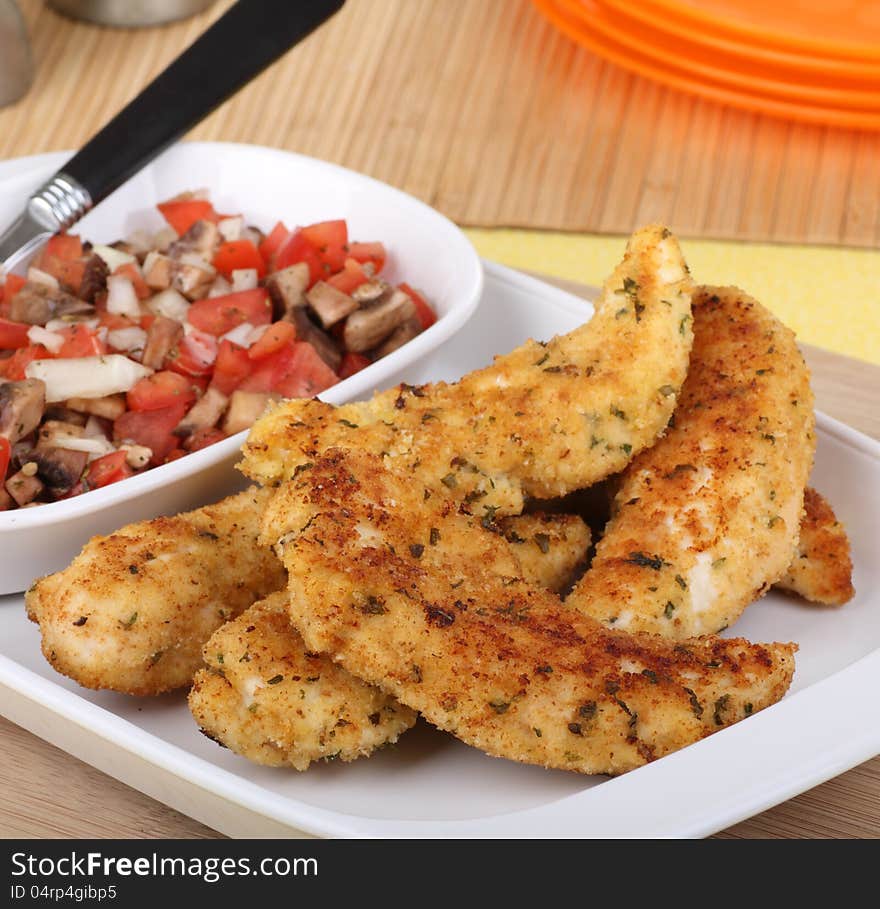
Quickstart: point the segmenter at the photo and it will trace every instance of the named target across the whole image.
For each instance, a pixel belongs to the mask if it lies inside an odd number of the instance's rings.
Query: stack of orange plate
[[[815,123],[880,130],[880,0],[532,0],[539,10],[566,34],[595,53],[637,73],[697,95],[750,110]]]

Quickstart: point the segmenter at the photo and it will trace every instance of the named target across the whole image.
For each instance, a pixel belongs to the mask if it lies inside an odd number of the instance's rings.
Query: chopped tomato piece
[[[34,360],[47,359],[52,359],[53,355],[41,343],[18,349],[10,358],[0,361],[0,369],[5,377],[11,381],[20,381],[25,379],[25,367]]]
[[[4,436],[0,436],[0,484],[4,483],[11,458],[11,445],[8,439]]]
[[[127,440],[151,449],[152,453],[151,464],[155,466],[164,462],[167,455],[177,446],[179,441],[172,431],[177,426],[187,410],[187,404],[180,402],[163,408],[147,411],[127,411],[114,422],[113,429],[114,442],[121,442]]]
[[[165,457],[163,463],[170,463],[186,455],[187,451],[179,447],[176,447],[169,452]]]
[[[275,258],[275,270],[280,270],[299,262],[304,262],[309,266],[310,276],[310,285],[326,276],[322,261],[317,249],[307,240],[302,229],[296,229],[279,249]]]
[[[190,306],[187,317],[190,324],[201,331],[216,336],[222,335],[243,323],[247,322],[255,326],[269,324],[272,320],[272,306],[267,292],[263,287],[212,298],[206,298],[196,301]]]
[[[191,382],[187,377],[175,372],[164,370],[145,377],[137,382],[127,394],[128,408],[133,411],[147,411],[160,409],[178,403],[183,403],[188,406],[196,400],[196,394]]]
[[[260,278],[266,274],[266,266],[263,258],[254,243],[250,240],[238,240],[223,243],[219,248],[213,260],[213,265],[226,279],[231,279],[233,271],[241,269],[256,269]]]
[[[132,283],[136,295],[139,300],[144,300],[152,296],[152,291],[148,286],[139,268],[133,263],[129,262],[117,267],[113,274],[125,277]]]
[[[417,315],[422,325],[422,330],[427,329],[437,321],[437,316],[433,309],[421,294],[405,283],[401,283],[399,286],[412,300],[416,308]]]
[[[83,247],[80,237],[74,234],[59,233],[52,236],[47,242],[43,250],[44,254],[57,257],[64,260],[73,260],[80,259],[83,255]]]
[[[343,356],[338,373],[340,380],[350,377],[371,364],[371,360],[362,354],[351,352],[346,352]]]
[[[109,331],[113,331],[121,329],[141,327],[145,329],[150,326],[143,324],[145,319],[154,320],[155,316],[151,314],[143,317],[139,320],[135,320],[120,314],[104,312],[99,313],[99,320],[100,326],[105,328]]]
[[[100,339],[95,331],[82,324],[76,324],[68,328],[62,329],[58,332],[66,338],[55,357],[59,358],[74,358],[103,355],[108,352],[107,344]]]
[[[13,350],[29,345],[28,332],[31,326],[27,324],[0,318],[0,349]]]
[[[362,263],[372,262],[375,267],[376,273],[381,272],[387,258],[384,244],[380,242],[353,242],[348,245],[348,255],[352,258]]]
[[[320,356],[309,342],[294,342],[292,355],[284,372],[275,376],[272,389],[287,398],[309,398],[338,383],[339,378]]]
[[[342,269],[348,253],[348,234],[346,220],[333,220],[321,222],[302,228],[303,237],[317,250],[324,269],[324,274],[328,276]]]
[[[352,258],[346,258],[343,270],[325,280],[327,283],[344,293],[350,294],[358,287],[369,280],[369,277],[366,273],[361,263]]]
[[[228,340],[220,341],[211,384],[228,397],[252,371],[253,364],[248,355],[248,351]]]
[[[198,430],[191,434],[183,443],[185,449],[190,452],[200,450],[227,438],[226,434],[217,428],[207,428]]]
[[[90,489],[100,488],[133,475],[134,470],[126,463],[126,451],[115,451],[91,462],[84,484]]]
[[[157,207],[171,227],[180,235],[184,234],[197,220],[218,221],[218,216],[210,202],[205,200],[191,199],[171,200],[158,204]]]
[[[2,303],[2,309],[0,313],[5,316],[9,314],[9,305],[12,299],[18,292],[26,282],[25,278],[19,275],[13,274],[8,274],[2,287],[2,293],[0,293],[0,303]]]
[[[279,220],[275,225],[270,233],[264,238],[259,247],[259,251],[267,267],[271,266],[273,258],[283,244],[290,237],[290,232],[286,226]]]
[[[210,375],[217,356],[218,346],[216,338],[211,334],[196,329],[184,335],[168,355],[164,364],[166,368],[187,376],[199,377]]]
[[[291,322],[281,321],[271,325],[256,343],[251,346],[247,353],[250,360],[259,360],[274,353],[296,338],[296,328]]]

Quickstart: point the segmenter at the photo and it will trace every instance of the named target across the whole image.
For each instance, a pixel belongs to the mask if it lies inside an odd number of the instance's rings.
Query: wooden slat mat
[[[411,191],[463,224],[627,233],[638,223],[660,219],[687,236],[876,246],[880,241],[880,134],[799,125],[733,110],[663,88],[595,58],[552,29],[525,0],[349,0],[340,15],[197,128],[191,137],[249,142],[282,147],[341,163]],[[74,23],[49,11],[40,0],[21,0],[38,61],[37,81],[24,101],[0,112],[0,158],[78,146],[230,4],[221,0],[205,15],[160,29],[120,31]]]

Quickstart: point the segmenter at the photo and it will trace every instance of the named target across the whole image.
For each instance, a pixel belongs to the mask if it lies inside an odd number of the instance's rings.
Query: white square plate
[[[880,708],[875,692],[880,666],[880,444],[822,415],[813,483],[828,497],[852,536],[857,598],[841,609],[822,609],[773,593],[751,607],[732,632],[755,641],[794,640],[801,644],[793,687],[782,702],[697,744],[614,780],[545,770],[490,758],[423,724],[404,736],[396,748],[348,765],[321,765],[304,773],[254,766],[200,735],[180,695],[147,700],[87,691],[54,673],[41,656],[37,629],[26,620],[20,596],[0,598],[0,711],[11,720],[126,783],[227,834],[255,836],[313,835],[376,837],[684,837],[707,835],[752,815],[844,771],[880,752]],[[466,328],[407,371],[407,380],[452,379],[533,336],[543,339],[568,330],[591,316],[590,304],[500,266],[486,264],[486,287],[478,310]]]

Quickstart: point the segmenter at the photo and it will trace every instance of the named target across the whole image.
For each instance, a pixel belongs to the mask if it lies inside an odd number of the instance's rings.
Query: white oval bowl
[[[406,378],[406,369],[457,332],[475,311],[484,283],[481,263],[471,244],[453,223],[420,201],[383,183],[329,163],[275,149],[227,143],[184,143],[172,147],[78,223],[73,229],[89,241],[112,242],[139,228],[157,230],[163,223],[154,205],[186,189],[207,188],[218,211],[244,214],[247,222],[268,230],[280,219],[291,227],[333,218],[346,218],[353,239],[384,241],[389,255],[384,275],[395,282],[404,280],[423,291],[437,309],[438,322],[408,343],[320,396],[332,404],[359,399]],[[89,538],[137,520],[183,511],[218,499],[244,486],[243,477],[234,469],[246,431],[203,450],[112,485],[68,500],[0,513],[0,595],[24,590],[38,577],[66,566]],[[30,193],[68,159],[71,153],[55,153],[0,162],[0,228],[17,216]]]

